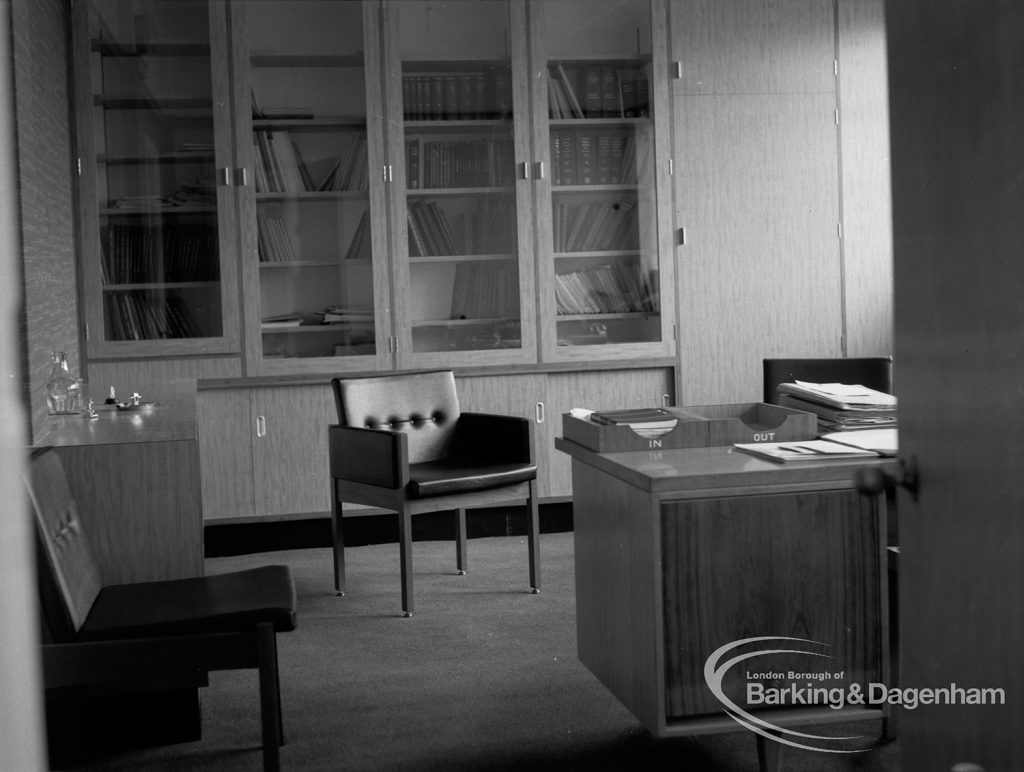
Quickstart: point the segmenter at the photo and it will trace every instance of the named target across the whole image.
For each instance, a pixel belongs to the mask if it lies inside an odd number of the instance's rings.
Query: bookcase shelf
[[[87,355],[97,358],[224,353],[238,350],[237,279],[221,227],[222,204],[213,179],[225,145],[217,143],[231,119],[228,106],[212,94],[225,92],[226,53],[223,46],[228,21],[222,5],[201,3],[125,5],[114,0],[89,0],[74,7],[74,64],[78,144],[83,149],[78,227],[82,237],[82,279],[84,315],[88,326]]]

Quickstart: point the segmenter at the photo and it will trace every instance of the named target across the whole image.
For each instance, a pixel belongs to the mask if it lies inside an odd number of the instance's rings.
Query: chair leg
[[[340,596],[345,595],[345,578],[344,541],[342,515],[343,507],[340,501],[337,480],[332,479],[332,539],[334,563],[334,580],[336,593]]]
[[[407,617],[411,617],[413,612],[413,583],[412,560],[412,538],[411,513],[408,503],[404,501],[398,514],[399,520],[400,564],[403,613]]]
[[[263,754],[263,768],[269,772],[275,772],[280,769],[280,747],[283,743],[282,720],[275,632],[272,623],[262,623],[256,627],[260,693]]]
[[[465,575],[468,564],[467,558],[466,525],[466,512],[465,508],[458,508],[455,512],[456,544],[457,572],[460,575]]]
[[[530,585],[533,593],[539,593],[541,585],[539,536],[540,532],[538,507],[536,491],[536,480],[531,480],[529,484],[528,507],[528,520],[527,531],[529,562]]]

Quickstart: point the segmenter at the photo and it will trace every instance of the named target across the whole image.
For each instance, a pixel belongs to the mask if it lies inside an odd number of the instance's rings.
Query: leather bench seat
[[[287,566],[270,565],[231,573],[172,580],[106,586],[102,588],[78,634],[78,640],[89,641],[232,631],[265,622],[271,622],[277,632],[294,630],[296,626],[296,596],[293,578]]]
[[[481,466],[468,461],[449,458],[409,465],[410,480],[407,490],[409,496],[415,498],[454,494],[491,489],[528,481],[536,477],[537,469],[536,465],[516,463]]]

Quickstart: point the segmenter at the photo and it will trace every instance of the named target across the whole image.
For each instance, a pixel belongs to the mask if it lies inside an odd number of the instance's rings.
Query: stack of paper
[[[589,417],[591,421],[602,424],[611,425],[623,425],[628,426],[639,435],[646,437],[655,437],[668,432],[675,428],[679,419],[661,408],[642,408],[636,409],[601,411],[592,412]]]
[[[859,385],[854,385],[835,383],[819,384],[796,381],[792,383],[783,383],[778,385],[779,405],[814,413],[818,416],[819,429],[823,431],[870,429],[882,427],[893,427],[897,425],[897,401],[895,396]]]

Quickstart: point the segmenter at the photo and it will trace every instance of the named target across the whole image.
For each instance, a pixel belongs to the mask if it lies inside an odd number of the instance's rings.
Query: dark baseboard
[[[281,550],[332,546],[331,523],[329,517],[303,520],[273,521],[262,523],[236,523],[212,524],[205,527],[205,557],[215,557]],[[467,529],[469,538],[526,534],[526,507],[520,506],[473,510],[467,513]],[[398,533],[396,517],[389,514],[345,518],[345,545],[356,546],[368,544],[397,543]],[[454,516],[451,511],[420,514],[413,518],[413,540],[455,540]],[[539,506],[541,533],[567,532],[572,530],[572,506],[569,501]]]

